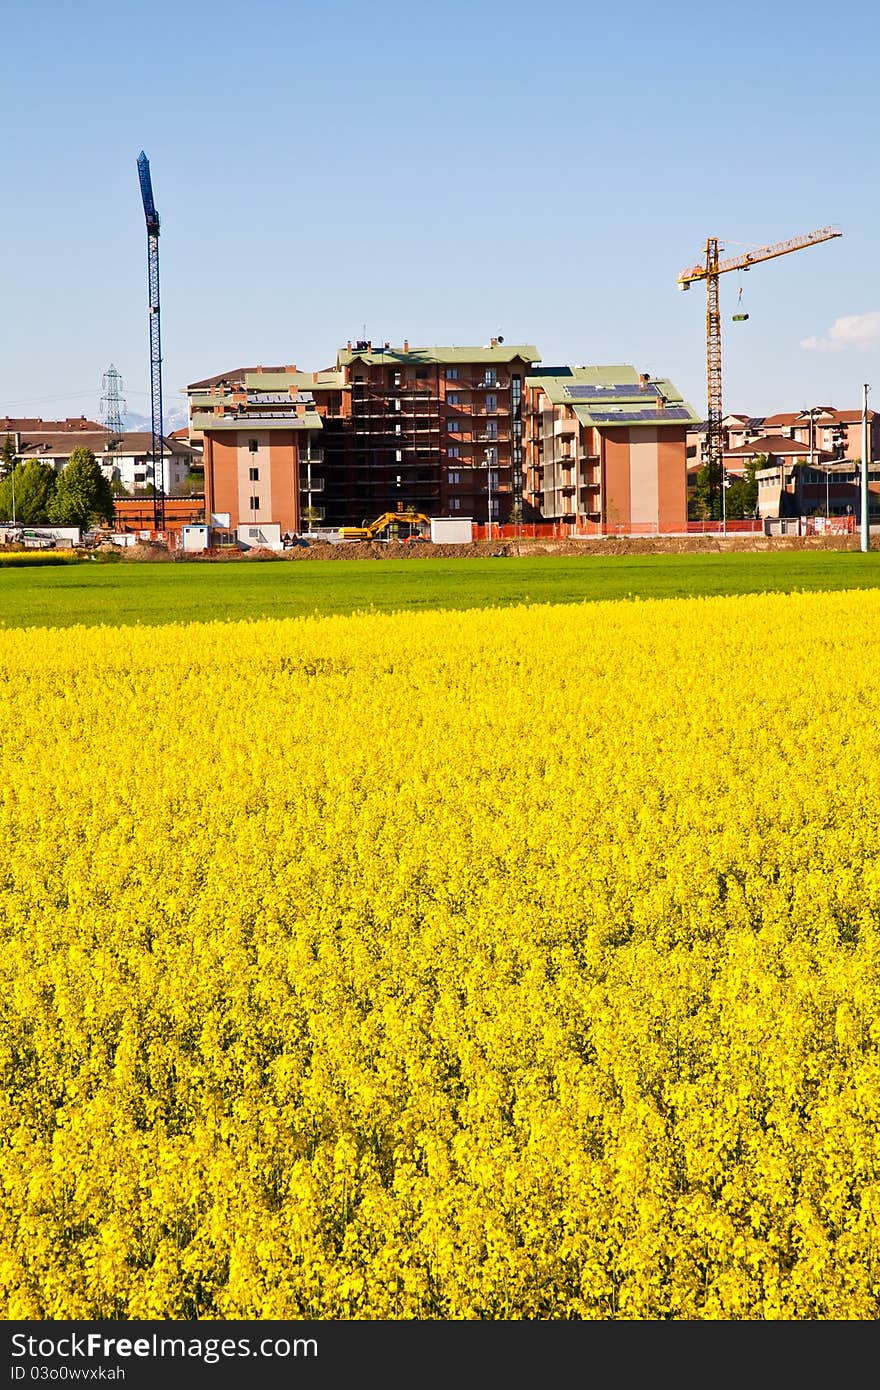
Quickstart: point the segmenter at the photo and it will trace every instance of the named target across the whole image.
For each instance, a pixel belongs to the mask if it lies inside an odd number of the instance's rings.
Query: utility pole
[[[861,495],[861,552],[867,552],[870,548],[869,513],[869,497],[868,493],[869,471],[868,457],[869,449],[868,410],[868,392],[870,388],[866,382],[863,387],[862,422]]]

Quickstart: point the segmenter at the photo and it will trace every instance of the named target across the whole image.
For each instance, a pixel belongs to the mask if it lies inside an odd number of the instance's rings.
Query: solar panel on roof
[[[590,409],[590,417],[595,423],[606,424],[623,424],[633,422],[661,422],[665,420],[691,420],[691,415],[687,408],[680,406],[673,406],[659,412],[656,408],[641,410],[630,410],[624,409],[609,411],[603,411],[599,409]]]
[[[618,384],[611,385],[585,384],[566,385],[565,390],[568,397],[578,399],[592,399],[597,398],[612,399],[624,397],[641,397],[645,396],[656,397],[659,393],[658,388],[652,384],[641,387],[636,383]]]

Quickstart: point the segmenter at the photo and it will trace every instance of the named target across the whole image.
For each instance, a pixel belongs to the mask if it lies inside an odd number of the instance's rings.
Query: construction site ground
[[[721,553],[767,551],[857,550],[861,547],[858,535],[811,536],[807,537],[748,535],[729,536],[700,535],[696,536],[614,537],[587,539],[508,539],[457,544],[447,544],[359,541],[338,543],[316,542],[279,552],[261,549],[220,551],[185,558],[204,562],[218,561],[275,560],[305,562],[312,561],[454,559],[530,556],[563,557]]]

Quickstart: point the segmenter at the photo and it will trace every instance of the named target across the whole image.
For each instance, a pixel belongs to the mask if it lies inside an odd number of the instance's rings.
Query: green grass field
[[[241,562],[222,564],[139,564],[89,565],[29,570],[0,570],[0,626],[12,627],[186,623],[376,611],[501,607],[525,602],[566,604],[605,599],[640,599],[778,591],[880,588],[880,552],[836,551],[747,553],[556,558],[543,556],[512,558],[314,562]]]

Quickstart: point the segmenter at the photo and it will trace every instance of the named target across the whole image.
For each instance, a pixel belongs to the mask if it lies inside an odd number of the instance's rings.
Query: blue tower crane
[[[139,180],[147,230],[151,384],[151,447],[154,493],[154,530],[164,531],[165,521],[164,494],[162,369],[160,321],[159,260],[158,244],[160,221],[154,202],[148,157],[141,151],[137,160]]]

